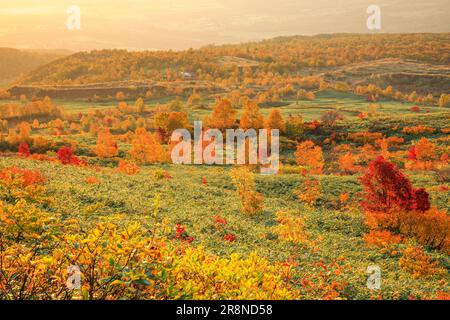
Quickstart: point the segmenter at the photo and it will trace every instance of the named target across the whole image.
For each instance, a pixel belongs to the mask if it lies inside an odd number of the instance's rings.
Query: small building
[[[185,80],[191,80],[195,79],[195,74],[190,72],[180,72],[180,74],[183,78]]]

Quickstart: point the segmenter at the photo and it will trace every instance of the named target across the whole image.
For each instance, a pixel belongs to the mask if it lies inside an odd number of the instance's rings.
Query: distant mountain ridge
[[[430,93],[438,96],[442,93],[447,93],[450,86],[450,33],[426,33],[422,34],[345,34],[282,37],[236,45],[212,45],[196,49],[177,51],[131,51],[115,49],[94,50],[89,52],[78,52],[67,56],[43,54],[34,52],[34,59],[26,58],[30,54],[20,52],[18,61],[24,61],[22,69],[31,68],[32,62],[38,66],[20,77],[8,87],[13,95],[47,95],[55,97],[86,97],[101,93],[110,96],[116,91],[136,93],[136,82],[142,90],[149,90],[157,83],[176,91],[189,90],[215,90],[220,87],[231,90],[245,83],[246,79],[313,77],[319,78],[331,83],[343,82],[353,86],[360,85],[375,84],[381,88],[391,85],[397,90],[408,93],[414,90],[423,95]],[[10,50],[10,65],[15,63]],[[229,86],[230,81],[235,85]]]
[[[389,58],[410,59],[425,63],[446,65],[450,64],[450,33],[423,34],[347,34],[279,37],[267,40],[236,45],[207,46],[202,48],[179,51],[142,51],[112,50],[96,50],[88,52],[79,52],[39,67],[23,76],[16,84],[23,85],[76,85],[114,81],[141,81],[146,80],[163,81],[176,79],[180,73],[186,72],[225,78],[230,76],[236,68],[254,68],[268,72],[283,74],[304,74],[320,72],[355,63],[366,62]]]
[[[0,85],[6,85],[15,80],[23,74],[31,72],[33,69],[51,62],[70,54],[70,52],[66,50],[50,50],[42,49],[38,50],[9,48],[5,47],[0,47]]]

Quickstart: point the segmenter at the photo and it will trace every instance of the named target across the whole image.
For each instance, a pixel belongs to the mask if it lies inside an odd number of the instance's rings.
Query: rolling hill
[[[385,87],[390,85],[403,92],[410,92],[414,90],[422,94],[432,93],[436,95],[448,91],[450,87],[450,65],[435,65],[428,63],[424,63],[412,60],[407,60],[396,58],[387,58],[373,61],[355,63],[337,68],[320,74],[326,81],[342,81],[351,84],[352,86],[374,84],[380,87]]]
[[[63,57],[69,54],[69,52],[64,50],[24,50],[2,47],[4,48],[0,48],[0,85],[6,85],[17,78],[21,75],[29,72],[38,67]]]
[[[150,51],[98,50],[76,53],[38,67],[20,78],[13,88],[14,94],[36,92],[47,93],[48,85],[52,87],[51,96],[60,97],[70,91],[72,99],[74,92],[80,92],[82,97],[86,95],[86,84],[104,87],[109,91],[125,90],[136,82],[140,83],[155,82],[173,83],[177,81],[188,81],[195,86],[197,82],[207,83],[211,86],[223,86],[222,79],[231,79],[235,83],[244,83],[245,77],[256,78],[279,76],[284,78],[295,77],[316,76],[331,82],[345,82],[353,86],[372,83],[384,88],[389,85],[403,92],[410,92],[415,89],[421,94],[431,93],[437,95],[448,92],[450,85],[450,33],[433,34],[345,34],[281,37],[263,41],[233,45],[211,46],[181,51]],[[65,90],[61,95],[53,90]],[[121,83],[116,88],[114,83]]]

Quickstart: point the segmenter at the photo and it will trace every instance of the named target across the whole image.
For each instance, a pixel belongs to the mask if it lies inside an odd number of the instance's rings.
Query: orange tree
[[[248,100],[245,104],[243,110],[243,112],[240,119],[240,128],[243,129],[259,129],[263,127],[264,125],[264,118],[256,102],[251,100]]]
[[[95,149],[95,153],[96,153],[98,157],[104,158],[108,158],[113,157],[118,155],[118,147],[113,135],[110,133],[109,129],[105,129],[100,131],[99,130],[97,142]]]
[[[285,122],[282,116],[280,111],[277,109],[272,109],[267,118],[266,123],[266,128],[273,129],[279,129],[281,133],[282,132],[285,132],[286,128]]]
[[[295,155],[297,162],[302,168],[301,169],[302,174],[308,174],[306,173],[315,174],[323,174],[323,168],[324,164],[322,148],[319,146],[315,145],[312,141],[308,140],[297,145],[297,149]]]
[[[207,125],[212,128],[216,128],[222,130],[228,129],[233,127],[236,121],[236,110],[232,106],[230,101],[226,99],[221,99],[216,105],[211,115],[211,117],[206,119]]]
[[[132,146],[130,152],[132,159],[139,163],[151,163],[162,162],[166,160],[166,153],[164,148],[158,140],[156,135],[148,132],[143,128],[137,128],[131,143]]]

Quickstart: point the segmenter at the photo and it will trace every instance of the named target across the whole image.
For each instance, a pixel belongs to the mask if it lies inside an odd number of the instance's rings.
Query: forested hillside
[[[398,35],[394,34],[368,35],[328,35],[309,37],[304,36],[282,37],[260,42],[249,43],[238,45],[210,46],[198,50],[176,51],[156,51],[128,52],[124,50],[104,50],[78,53],[40,68],[30,73],[21,80],[20,84],[80,84],[124,80],[172,80],[182,77],[179,71],[195,73],[197,78],[206,80],[231,77],[239,66],[236,62],[223,63],[223,58],[228,56],[248,59],[258,64],[249,64],[255,73],[305,74],[326,68],[386,58],[414,59],[418,61],[436,64],[448,64],[450,60],[450,33],[441,34],[416,34]]]

